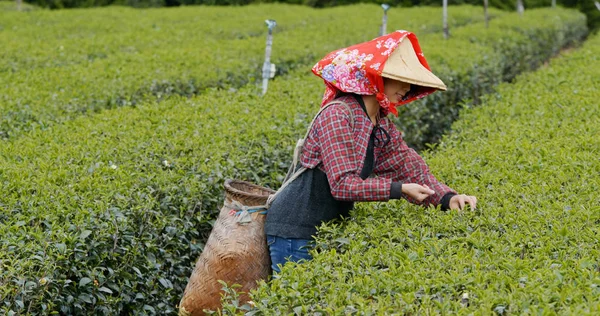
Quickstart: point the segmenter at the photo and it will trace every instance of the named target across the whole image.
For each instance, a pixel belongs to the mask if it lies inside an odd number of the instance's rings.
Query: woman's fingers
[[[424,200],[430,196],[430,194],[426,193],[421,193],[420,196],[420,201],[423,201]]]
[[[421,190],[419,190],[414,198],[418,201],[421,202],[429,196],[427,193]]]
[[[413,183],[409,183],[407,184],[403,184],[402,187],[402,191],[409,196],[419,202],[421,202],[427,198],[431,195],[435,193],[435,192],[425,185],[421,185]]]
[[[431,195],[436,193],[427,186],[425,185],[420,187],[420,195],[421,195],[419,200],[420,202],[424,200],[430,196]]]
[[[423,185],[422,188],[423,188],[425,193],[429,195],[428,196],[433,194],[436,192],[434,191],[426,185]]]
[[[477,200],[475,196],[470,196],[463,194],[459,195],[457,195],[453,197],[452,197],[451,201],[450,206],[451,209],[456,208],[460,210],[462,210],[465,208],[466,204],[469,204],[472,210],[473,208],[473,211],[476,207]]]
[[[477,200],[475,196],[471,196],[463,195],[464,196],[464,200],[463,207],[460,209],[463,209],[466,204],[469,204],[472,210],[473,210],[476,208],[476,204]]]
[[[476,209],[477,199],[475,196],[468,196],[468,200],[467,201],[473,210],[475,210]]]
[[[433,194],[433,190],[429,189],[427,186],[417,185],[416,190],[416,194],[415,199],[420,202],[421,202],[427,198],[432,194]]]

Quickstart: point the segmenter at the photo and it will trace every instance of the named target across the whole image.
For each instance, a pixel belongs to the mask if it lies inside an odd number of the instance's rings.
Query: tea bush
[[[227,45],[228,41],[259,37],[263,42],[266,32],[264,19],[271,18],[284,22],[275,29],[275,33],[279,33],[322,20],[321,13],[304,7],[272,4],[260,4],[242,8],[198,7],[138,10],[126,7],[112,7],[92,9],[53,11],[42,10],[30,13],[8,12],[2,14],[0,21],[4,46],[1,70],[14,72],[34,68],[55,67],[87,63],[96,59],[110,58],[135,52],[139,53],[167,51],[171,48],[187,45],[199,52],[214,50]]]
[[[429,143],[436,143],[457,117],[460,109],[465,106],[477,105],[481,96],[491,92],[498,83],[511,80],[521,72],[535,69],[550,57],[558,53],[560,49],[577,44],[588,34],[584,15],[573,10],[538,9],[526,11],[522,18],[516,14],[503,16],[491,21],[487,30],[479,23],[456,29],[451,41],[443,41],[440,34],[432,34],[425,37],[422,46],[433,70],[447,85],[449,89],[444,93],[439,93],[410,104],[402,109],[396,122],[400,127],[406,131],[405,140],[414,147],[423,149]]]
[[[360,204],[348,220],[323,225],[320,229],[313,261],[301,264],[286,264],[280,275],[254,292],[255,313],[268,315],[295,314],[447,314],[545,314],[594,315],[600,313],[600,269],[597,242],[600,219],[600,159],[600,108],[597,101],[600,97],[600,69],[596,66],[600,53],[600,36],[595,35],[582,48],[565,54],[537,72],[520,76],[511,84],[502,84],[496,92],[481,99],[484,106],[463,111],[451,134],[443,139],[436,152],[426,154],[426,160],[438,177],[459,191],[476,195],[479,199],[477,210],[442,212],[438,209],[424,209],[401,202]]]
[[[173,314],[195,262],[200,253],[222,200],[222,184],[225,178],[244,179],[272,187],[278,186],[289,163],[293,142],[301,135],[318,107],[324,84],[305,68],[274,79],[266,97],[258,97],[252,85],[229,91],[214,89],[193,98],[174,96],[161,101],[141,102],[135,107],[123,107],[73,119],[43,130],[35,129],[3,143],[0,149],[0,209],[0,233],[3,237],[0,241],[0,311],[21,313],[104,314]],[[495,50],[484,45],[487,32],[495,32],[498,42],[517,40],[516,33],[503,33],[494,26],[487,30],[480,28],[468,34],[470,40],[453,50],[447,49],[444,56],[451,60],[451,55],[490,53]],[[566,18],[557,20],[559,30],[578,29],[579,15],[560,11]],[[426,35],[422,42],[434,51],[436,35]],[[508,46],[498,54],[517,54],[519,46]],[[535,30],[537,24],[545,27],[541,20],[522,25]],[[457,62],[457,73],[471,64]],[[541,13],[528,18],[552,19]]]
[[[287,162],[291,146],[282,146],[282,139],[292,139],[307,121],[300,109],[292,110],[279,107],[281,98],[267,101],[255,95],[254,89],[242,89],[234,95],[212,93],[192,99],[177,97],[163,102],[115,109],[90,117],[82,117],[45,131],[34,131],[5,144],[0,164],[1,206],[0,277],[1,310],[22,313],[28,310],[44,313],[55,311],[68,314],[173,313],[216,215],[218,204],[222,202],[222,183],[225,178],[253,179],[256,183],[277,177]],[[306,92],[297,90],[294,81],[290,79],[284,88],[291,99]],[[317,105],[307,103],[302,112],[310,112]],[[289,116],[293,124],[284,125]]]
[[[310,65],[329,51],[377,36],[381,13],[381,9],[375,5],[359,5],[321,10],[302,7],[271,4],[234,8],[200,7],[138,10],[122,8],[21,12],[0,12],[0,41],[4,46],[0,61],[0,85],[4,91],[0,99],[0,138],[10,138],[32,129],[44,129],[57,122],[63,122],[83,114],[123,106],[134,106],[145,99],[162,99],[169,95],[199,95],[208,88],[235,89],[259,79],[264,58],[266,32],[265,19],[276,18],[279,24],[275,29],[272,59],[282,74],[297,67]],[[389,29],[404,28],[423,34],[441,31],[441,8],[413,8],[389,11]],[[451,25],[456,26],[482,21],[480,8],[465,6],[451,9]]]

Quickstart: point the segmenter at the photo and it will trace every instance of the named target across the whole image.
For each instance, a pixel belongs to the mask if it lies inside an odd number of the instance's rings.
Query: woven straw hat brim
[[[381,76],[413,84],[443,90],[447,90],[446,85],[435,75],[421,64],[416,54],[412,44],[408,38],[404,38],[385,63]]]

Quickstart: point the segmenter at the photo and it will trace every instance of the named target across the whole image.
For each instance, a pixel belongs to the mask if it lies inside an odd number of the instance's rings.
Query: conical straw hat
[[[435,75],[420,63],[410,40],[405,37],[389,57],[385,64],[381,76],[413,84],[443,90],[447,90],[446,85]]]

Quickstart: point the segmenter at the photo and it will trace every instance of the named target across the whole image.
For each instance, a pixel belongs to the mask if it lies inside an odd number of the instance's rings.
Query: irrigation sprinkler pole
[[[552,0],[552,8],[556,8],[556,0]]]
[[[447,19],[448,12],[447,14],[448,1],[447,0],[443,0],[443,26],[444,38],[447,39],[449,38],[448,17]]]
[[[268,28],[268,33],[266,42],[265,59],[262,70],[263,83],[262,86],[262,95],[265,95],[267,91],[269,79],[273,77],[274,73],[274,66],[270,62],[271,51],[272,45],[272,33],[273,29],[276,25],[276,21],[269,19],[265,21]]]
[[[488,5],[488,0],[484,0],[484,9],[485,25],[487,29],[489,26],[489,22]]]
[[[379,36],[380,35],[381,36],[387,34],[387,11],[389,10],[390,6],[387,4],[381,4],[381,6],[384,12],[382,19],[382,23]]]
[[[517,0],[517,9],[518,13],[522,16],[524,12],[524,8],[523,1],[521,0]]]

